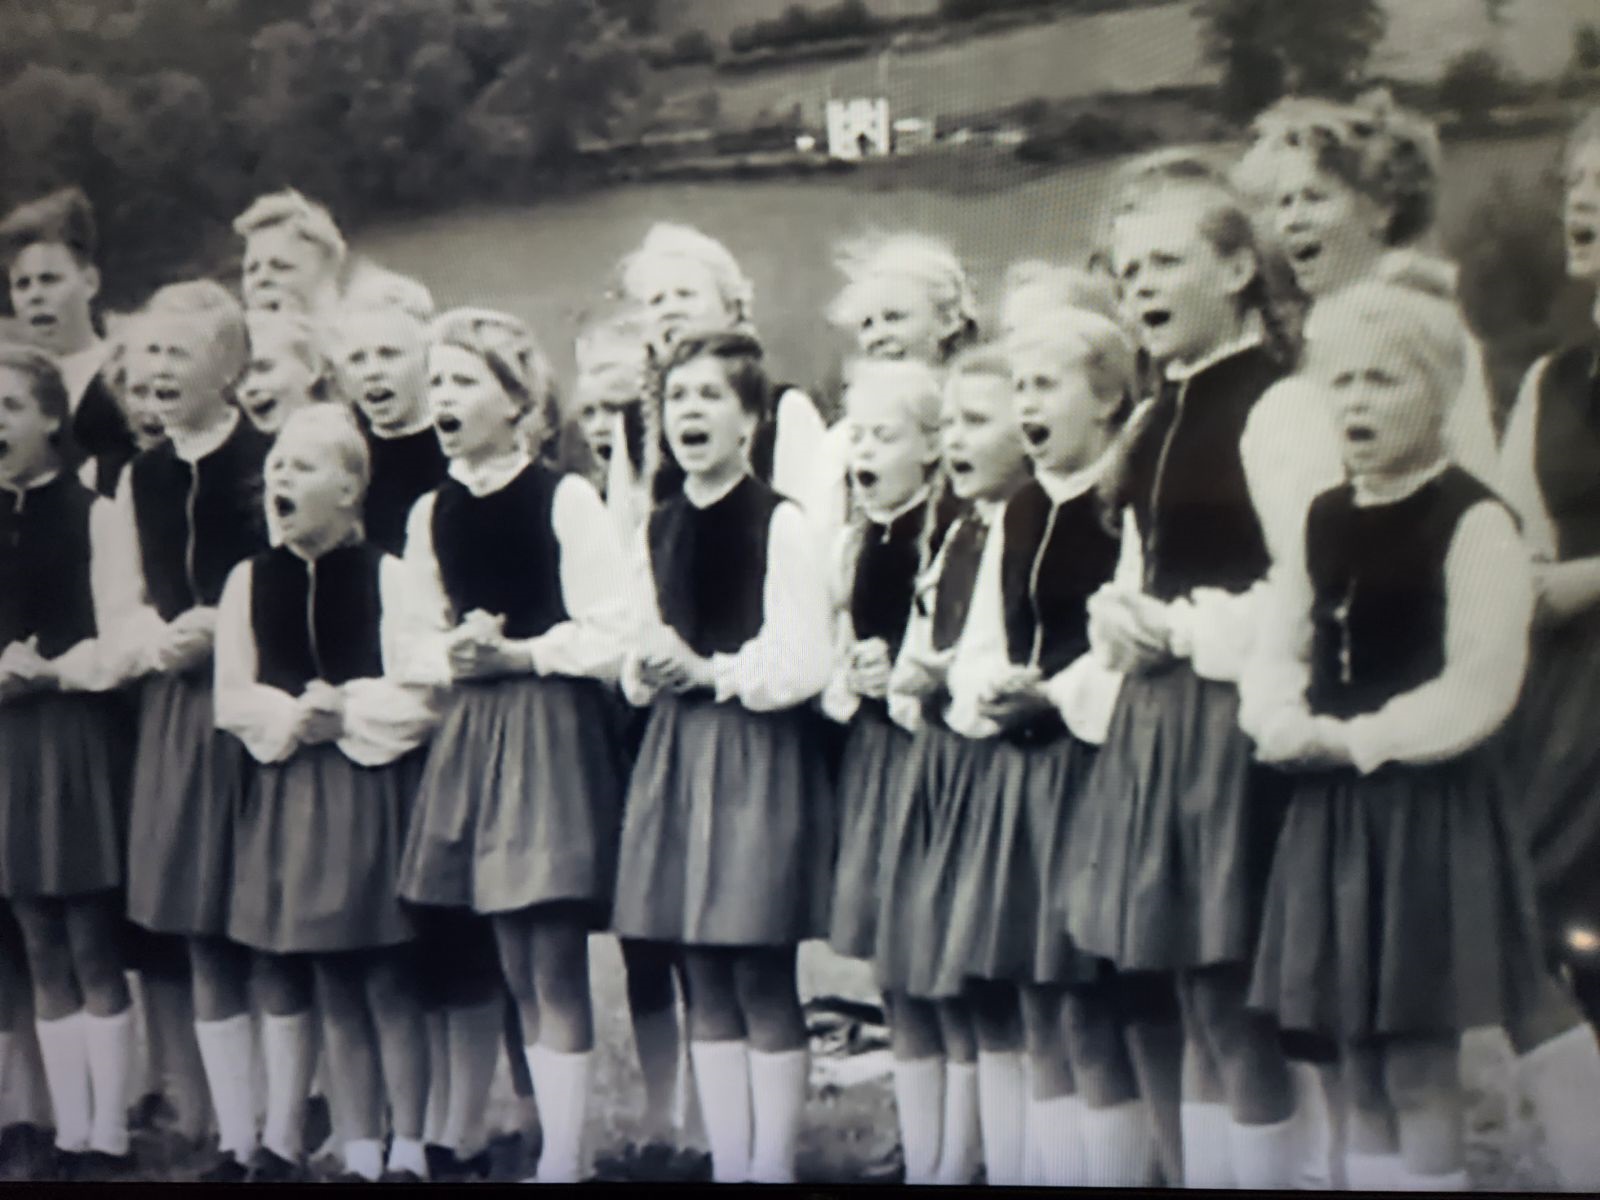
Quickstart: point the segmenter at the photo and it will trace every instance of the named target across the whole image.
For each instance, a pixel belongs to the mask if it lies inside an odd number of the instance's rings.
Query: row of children
[[[1438,147],[1425,123],[1378,97],[1352,106],[1289,101],[1264,116],[1231,181],[1192,153],[1159,154],[1130,168],[1110,216],[1104,274],[1034,266],[1011,275],[995,340],[979,345],[972,293],[956,257],[927,237],[891,236],[845,262],[849,282],[830,315],[857,334],[842,423],[825,432],[805,394],[767,380],[745,277],[725,248],[695,231],[659,226],[618,273],[631,308],[579,338],[578,419],[602,467],[592,482],[547,465],[557,417],[548,369],[529,330],[507,315],[459,309],[429,323],[417,290],[378,274],[334,288],[342,244],[326,215],[291,193],[244,216],[246,319],[215,286],[179,284],[154,296],[96,377],[60,330],[87,323],[91,255],[57,223],[14,219],[10,282],[17,318],[58,360],[8,350],[0,390],[0,469],[10,501],[4,680],[4,892],[22,928],[60,1148],[121,1155],[129,1022],[119,918],[188,943],[197,1035],[229,1175],[300,1157],[292,1120],[310,1087],[314,993],[349,1172],[398,1175],[426,1176],[425,1141],[473,1158],[496,1044],[482,1033],[499,979],[515,998],[545,1133],[540,1178],[581,1178],[592,1040],[586,936],[603,927],[621,936],[650,1111],[664,1130],[679,1062],[676,976],[715,1179],[791,1180],[808,1070],[794,947],[812,936],[874,964],[892,1022],[897,1110],[908,1180],[1123,1184],[1292,1186],[1305,1179],[1378,1187],[1464,1185],[1459,1034],[1481,1024],[1506,1028],[1563,1183],[1600,1181],[1584,1116],[1600,1093],[1593,961],[1594,766],[1573,714],[1594,656],[1592,347],[1539,364],[1497,449],[1479,351],[1454,306],[1448,269],[1422,252],[1438,201]],[[1600,118],[1586,120],[1567,149],[1569,266],[1600,277]],[[268,1125],[253,1120],[248,973],[265,1013]],[[137,737],[113,695],[139,678]]]

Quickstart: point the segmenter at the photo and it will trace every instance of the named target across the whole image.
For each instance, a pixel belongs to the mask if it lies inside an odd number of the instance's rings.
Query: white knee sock
[[[935,1183],[940,1157],[945,1096],[945,1063],[942,1056],[911,1060],[895,1059],[893,1063],[893,1082],[905,1171],[905,1183],[910,1186]]]
[[[266,1115],[261,1141],[268,1150],[291,1162],[298,1162],[304,1153],[303,1136],[305,1103],[310,1094],[314,1050],[313,1027],[310,1013],[304,1012],[285,1016],[265,1015],[262,1020],[262,1036],[267,1092]]]
[[[752,1050],[748,1054],[752,1114],[750,1181],[758,1183],[794,1183],[798,1136],[803,1117],[809,1074],[809,1052],[803,1048],[769,1054]]]
[[[562,1053],[541,1045],[526,1046],[525,1053],[543,1129],[543,1143],[536,1176],[539,1182],[560,1183],[581,1183],[593,1173],[584,1149],[584,1140],[591,1059],[591,1052]]]
[[[426,1182],[429,1178],[429,1174],[424,1143],[420,1140],[396,1137],[391,1141],[386,1170],[397,1173],[407,1170]]]
[[[1318,1068],[1307,1062],[1292,1062],[1290,1066],[1298,1118],[1302,1127],[1302,1147],[1304,1154],[1300,1167],[1297,1186],[1304,1190],[1329,1190],[1333,1187],[1332,1168],[1335,1149],[1333,1144],[1334,1130],[1326,1094]]]
[[[87,1066],[92,1090],[93,1110],[90,1145],[93,1150],[118,1157],[128,1153],[127,1100],[134,1059],[133,1010],[131,1006],[114,1016],[100,1017],[84,1012],[85,1043],[87,1050]]]
[[[344,1166],[346,1171],[357,1175],[370,1182],[376,1182],[381,1178],[383,1170],[383,1146],[381,1141],[376,1139],[360,1139],[346,1142],[343,1149]]]
[[[1304,1159],[1302,1124],[1292,1115],[1288,1120],[1272,1125],[1248,1125],[1232,1122],[1229,1133],[1233,1170],[1240,1188],[1259,1190],[1281,1190],[1294,1188]]]
[[[54,1020],[36,1019],[36,1028],[55,1120],[57,1146],[64,1151],[81,1152],[90,1149],[91,1127],[91,1092],[84,1014],[81,1010]]]
[[[1084,1107],[1081,1118],[1084,1150],[1084,1177],[1080,1182],[1091,1187],[1139,1187],[1149,1185],[1153,1146],[1153,1133],[1149,1112],[1141,1099],[1101,1108]]]
[[[1184,1186],[1188,1188],[1229,1189],[1236,1186],[1230,1142],[1231,1117],[1225,1104],[1210,1102],[1182,1101],[1180,1105],[1180,1120],[1184,1168]]]
[[[1030,1157],[1034,1161],[1037,1179],[1028,1181],[1035,1186],[1054,1187],[1077,1187],[1086,1184],[1085,1105],[1079,1096],[1070,1094],[1030,1102],[1028,1134],[1030,1143]]]
[[[974,1063],[946,1062],[944,1078],[944,1105],[941,1126],[941,1148],[935,1181],[941,1185],[966,1187],[971,1185],[980,1161],[981,1136],[979,1130],[977,1069]]]
[[[722,1183],[746,1182],[749,1174],[752,1136],[751,1079],[746,1042],[742,1039],[729,1041],[691,1041],[690,1045],[698,1096],[712,1156],[714,1182]]]
[[[677,1123],[675,1109],[678,1099],[680,1051],[679,1024],[674,1006],[670,1004],[660,1009],[633,1016],[633,1029],[636,1051],[644,1084],[644,1123],[646,1141],[670,1142]]]
[[[1023,1055],[1018,1052],[985,1052],[980,1050],[977,1062],[977,1087],[981,1135],[988,1182],[995,1186],[1020,1186],[1023,1182],[1026,1111],[1027,1107]]]
[[[220,1147],[243,1163],[254,1153],[257,1140],[253,1071],[254,1058],[252,1021],[248,1013],[217,1021],[195,1021],[195,1029],[205,1073],[217,1119]]]
[[[1519,1065],[1523,1092],[1531,1099],[1538,1122],[1545,1132],[1547,1154],[1564,1187],[1575,1192],[1600,1191],[1600,1137],[1596,1133],[1595,1114],[1600,1111],[1600,1050],[1591,1027],[1581,1025],[1550,1039],[1523,1056]]]
[[[1398,1154],[1369,1154],[1350,1152],[1345,1155],[1345,1168],[1349,1190],[1360,1192],[1385,1192],[1406,1190],[1407,1173]]]

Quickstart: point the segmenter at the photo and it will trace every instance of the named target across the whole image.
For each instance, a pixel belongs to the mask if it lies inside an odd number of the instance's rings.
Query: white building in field
[[[827,100],[826,112],[828,152],[834,158],[849,160],[886,156],[892,149],[889,103],[885,96]]]

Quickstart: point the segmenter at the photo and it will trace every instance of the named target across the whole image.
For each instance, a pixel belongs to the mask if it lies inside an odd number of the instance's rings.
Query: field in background
[[[936,48],[893,54],[887,91],[896,116],[989,111],[1038,96],[1059,99],[1210,82],[1215,72],[1203,61],[1199,27],[1186,2],[1077,16],[979,36]],[[1533,79],[1553,78],[1567,65],[1576,26],[1600,19],[1593,0],[1508,0],[1500,26],[1491,23],[1484,0],[1390,0],[1388,34],[1370,65],[1373,75],[1432,81],[1459,52],[1491,45],[1515,72]],[[820,127],[828,88],[842,96],[876,91],[878,63],[875,56],[855,61],[802,63],[747,73],[708,74],[705,69],[682,70],[669,77],[669,88],[691,92],[716,84],[723,119],[735,124],[787,113],[798,103],[808,124]],[[715,35],[788,7],[780,0],[734,5],[698,0],[686,15],[669,17],[669,28],[690,27],[703,18]],[[873,11],[926,10],[925,0],[878,0]]]
[[[617,188],[528,208],[467,211],[368,231],[354,248],[428,283],[442,305],[469,302],[499,306],[528,320],[538,332],[563,379],[571,377],[571,337],[578,314],[601,293],[615,264],[655,220],[685,220],[726,241],[755,283],[756,317],[776,373],[803,386],[822,386],[834,377],[845,342],[820,316],[840,281],[830,259],[835,239],[871,226],[920,228],[949,237],[967,264],[981,299],[990,299],[1007,264],[1026,256],[1078,261],[1089,250],[1116,162],[1106,161],[1067,168],[1001,192],[966,194],[894,187],[894,163],[844,176],[785,181],[654,184]],[[1476,141],[1450,147],[1441,221],[1447,246],[1457,238],[1468,215],[1501,171],[1527,185],[1554,162],[1556,138],[1542,137]]]

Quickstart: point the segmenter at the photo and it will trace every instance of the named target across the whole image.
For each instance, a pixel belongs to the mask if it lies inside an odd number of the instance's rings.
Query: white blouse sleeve
[[[635,530],[634,552],[630,557],[633,573],[629,577],[641,592],[639,604],[639,622],[625,647],[620,667],[620,684],[625,700],[637,707],[647,706],[654,700],[657,690],[644,682],[639,669],[641,652],[649,645],[651,637],[664,627],[656,599],[652,560],[649,547],[648,527]]]
[[[1240,453],[1249,492],[1273,562],[1297,550],[1311,501],[1322,492],[1343,482],[1344,470],[1338,446],[1338,435],[1328,409],[1329,401],[1317,386],[1302,376],[1291,376],[1272,386],[1253,407],[1240,440]]]
[[[551,521],[560,546],[560,581],[563,599],[569,618],[535,638],[510,643],[525,650],[536,673],[617,682],[623,654],[635,628],[633,576],[604,504],[591,483],[577,475],[568,475],[556,486]]]
[[[1520,517],[1524,541],[1533,557],[1550,561],[1556,559],[1557,547],[1554,525],[1547,508],[1538,477],[1536,452],[1540,394],[1550,359],[1542,358],[1529,370],[1522,384],[1509,420],[1501,453],[1498,475],[1501,494]]]
[[[847,528],[838,532],[830,559],[830,627],[832,631],[833,667],[829,682],[820,699],[820,705],[824,714],[837,723],[848,723],[859,708],[860,698],[848,685],[848,667],[855,642],[853,622],[850,610],[850,598],[855,552],[860,543],[855,530]]]
[[[1309,714],[1306,691],[1308,685],[1312,630],[1312,589],[1303,565],[1305,557],[1301,554],[1281,559],[1271,569],[1262,598],[1260,629],[1239,679],[1239,724],[1243,731],[1258,741],[1271,722],[1288,709]]]
[[[136,540],[127,538],[114,504],[99,498],[91,505],[89,521],[90,581],[97,637],[82,641],[52,661],[60,686],[67,691],[98,692],[112,690],[143,672],[140,652],[126,632],[142,618],[141,571]],[[160,626],[159,619],[151,612],[147,614]]]
[[[789,388],[779,397],[775,414],[775,431],[772,485],[775,490],[800,504],[809,517],[814,516],[809,507],[819,488],[818,468],[825,460],[828,430],[810,397],[799,389]]]
[[[103,510],[101,519],[106,543],[120,547],[110,561],[125,565],[127,594],[126,608],[119,602],[111,608],[112,628],[101,623],[100,636],[115,643],[117,656],[128,664],[134,675],[155,670],[157,651],[166,638],[167,626],[150,602],[144,573],[131,484],[132,470],[124,471],[114,499]],[[100,620],[97,601],[97,621]]]
[[[1468,511],[1459,523],[1446,562],[1445,666],[1439,677],[1390,701],[1378,711],[1345,722],[1353,763],[1365,774],[1388,762],[1425,763],[1447,760],[1469,750],[1493,733],[1509,716],[1519,697],[1528,657],[1528,632],[1535,601],[1527,558],[1509,514],[1497,504],[1484,501]]]
[[[764,589],[762,626],[758,634],[734,653],[713,655],[712,663],[717,701],[736,700],[752,711],[774,711],[798,705],[820,694],[828,682],[832,670],[826,582],[817,562],[813,538],[799,509],[791,503],[779,503],[771,518]]]
[[[217,728],[237,736],[256,762],[277,764],[289,758],[298,747],[295,731],[297,708],[296,700],[284,691],[257,682],[258,660],[251,619],[253,567],[249,560],[236,566],[229,575],[220,604],[214,649],[215,695],[215,717]]]
[[[437,722],[436,690],[427,685],[403,683],[393,672],[402,659],[409,575],[402,561],[386,556],[380,564],[379,589],[383,614],[380,635],[385,674],[379,678],[358,679],[342,684],[344,733],[337,743],[341,751],[352,761],[367,768],[387,765],[425,743]]]
[[[427,493],[416,502],[409,517],[403,561],[407,585],[397,638],[398,676],[410,683],[446,686],[454,680],[449,661],[449,635],[458,623],[445,590],[432,543],[432,518],[435,493]]]

